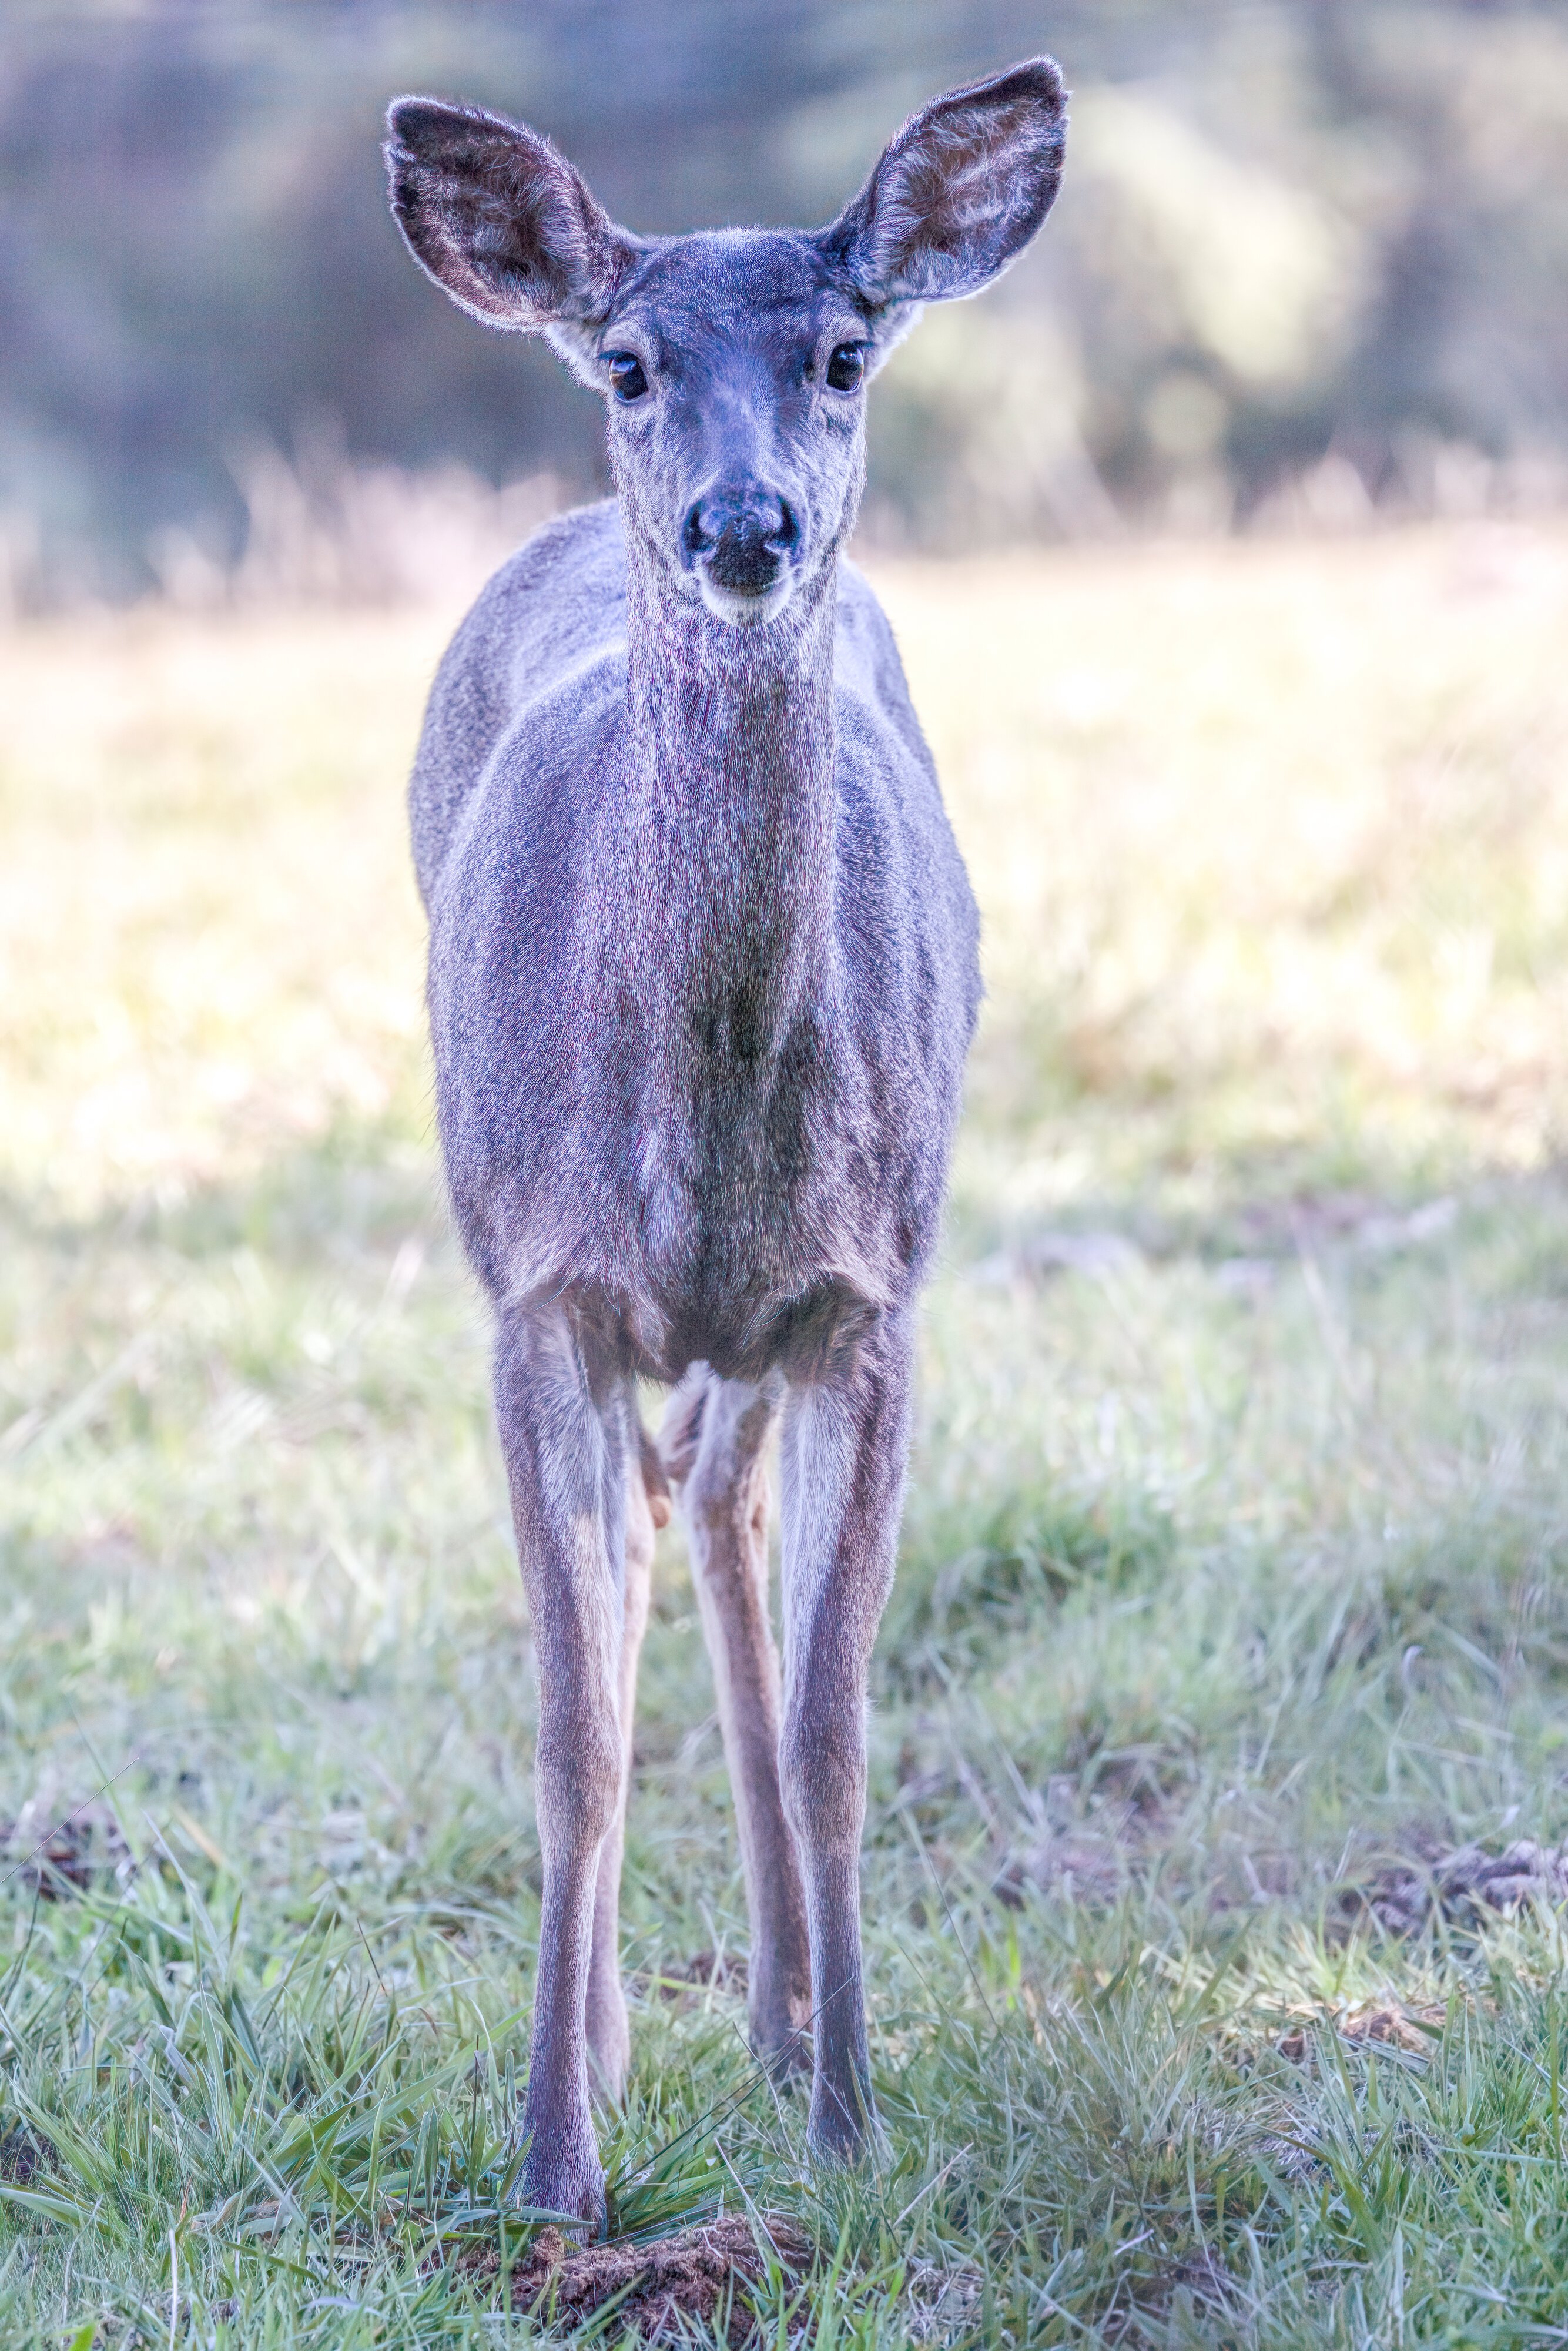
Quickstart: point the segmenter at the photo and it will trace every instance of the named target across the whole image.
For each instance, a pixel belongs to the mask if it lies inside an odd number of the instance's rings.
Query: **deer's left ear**
[[[917,112],[888,145],[861,192],[817,241],[873,314],[929,300],[962,298],[978,291],[1007,267],[1039,229],[1057,193],[1062,166],[1067,93],[1055,62],[1042,57],[1021,63],[993,78],[946,93]]]

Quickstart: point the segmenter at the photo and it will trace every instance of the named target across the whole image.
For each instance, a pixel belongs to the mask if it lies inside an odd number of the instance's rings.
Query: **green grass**
[[[734,1988],[686,1980],[697,1953],[745,1950],[744,1909],[710,1687],[678,1544],[664,1537],[643,1677],[625,1889],[634,2071],[626,2113],[604,2124],[614,2227],[634,2235],[742,2202],[803,2217],[820,2250],[799,2328],[815,2344],[1530,2345],[1568,2341],[1564,1926],[1550,1907],[1393,1938],[1359,1898],[1385,1869],[1463,1843],[1568,1836],[1568,1194],[1553,1145],[1563,1050],[1549,1019],[1568,961],[1552,907],[1568,720],[1538,653],[1563,597],[1552,542],[1501,604],[1459,605],[1443,665],[1427,637],[1464,549],[1440,538],[1366,549],[1130,554],[995,576],[898,575],[890,590],[989,915],[992,987],[946,1259],[928,1310],[922,1407],[900,1574],[878,1655],[864,1892],[883,2161],[853,2176],[811,2169],[799,2107],[755,2078]],[[80,1804],[75,1878],[23,1865],[0,1886],[0,2340],[9,2346],[492,2344],[528,2326],[479,2304],[455,2260],[507,2206],[537,1925],[530,1650],[488,1415],[484,1321],[444,1227],[426,1135],[394,776],[438,623],[398,621],[33,632],[5,653],[23,709],[0,779],[14,904],[36,959],[8,975],[3,1051],[16,1102],[0,1203],[0,1809],[20,1823],[12,1860]],[[1053,677],[1132,677],[1074,733],[1051,718]],[[1412,742],[1432,786],[1391,850],[1386,815]],[[1367,672],[1324,718],[1322,677],[1361,628]],[[70,677],[99,695],[55,743],[43,705]],[[1334,835],[1333,889],[1281,845]]]

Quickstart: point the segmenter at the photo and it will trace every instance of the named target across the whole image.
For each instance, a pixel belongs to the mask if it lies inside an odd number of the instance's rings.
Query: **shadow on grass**
[[[0,1226],[15,1247],[78,1254],[97,1248],[154,1248],[193,1259],[246,1247],[287,1258],[349,1253],[393,1242],[413,1228],[434,1235],[444,1230],[447,1217],[443,1178],[433,1138],[395,1115],[364,1120],[343,1113],[322,1133],[283,1146],[246,1172],[219,1178],[183,1180],[107,1201],[86,1214],[73,1212],[52,1196],[46,1185],[28,1190],[14,1180],[0,1186]]]

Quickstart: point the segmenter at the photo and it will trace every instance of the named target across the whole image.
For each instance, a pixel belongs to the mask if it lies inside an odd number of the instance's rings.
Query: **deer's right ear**
[[[609,220],[575,169],[538,132],[485,110],[409,96],[391,104],[385,149],[392,208],[414,258],[458,305],[495,327],[547,333],[570,360],[585,356],[594,330],[609,314],[618,287],[638,256],[637,241]]]

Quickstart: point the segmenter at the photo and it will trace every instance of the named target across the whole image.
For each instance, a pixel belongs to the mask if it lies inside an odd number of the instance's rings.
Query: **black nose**
[[[781,496],[758,485],[740,489],[720,489],[701,497],[689,510],[683,528],[683,545],[693,562],[704,562],[716,586],[734,593],[760,595],[773,586],[788,554],[800,540],[800,527],[791,507]]]

